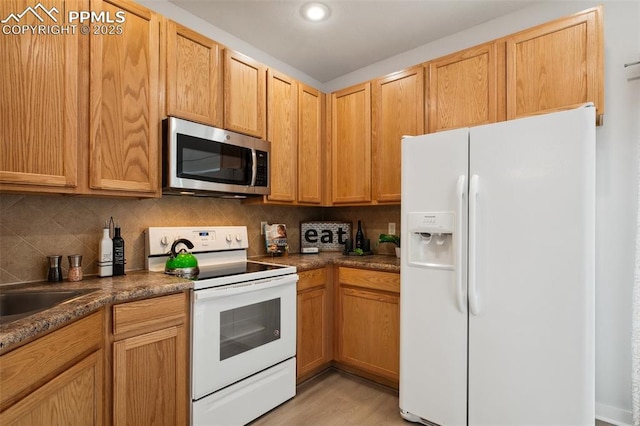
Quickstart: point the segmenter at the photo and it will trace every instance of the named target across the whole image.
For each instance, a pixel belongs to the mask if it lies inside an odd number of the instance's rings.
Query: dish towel
[[[633,293],[632,320],[632,407],[633,425],[640,425],[640,152],[639,150],[638,173],[638,205],[636,237],[634,278]]]

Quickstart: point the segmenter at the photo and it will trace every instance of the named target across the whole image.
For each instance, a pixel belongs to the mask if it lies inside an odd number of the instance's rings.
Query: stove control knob
[[[226,237],[226,241],[230,243],[233,241],[231,234],[228,234]]]
[[[241,242],[242,240],[242,236],[241,234],[237,234],[236,237],[236,241]]]
[[[169,237],[167,236],[163,236],[160,241],[163,246],[169,245]]]

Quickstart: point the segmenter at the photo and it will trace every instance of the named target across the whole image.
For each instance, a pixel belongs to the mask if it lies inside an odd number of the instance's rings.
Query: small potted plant
[[[388,234],[380,234],[378,242],[378,244],[383,243],[391,243],[395,245],[395,252],[397,257],[400,258],[400,238],[398,235]]]

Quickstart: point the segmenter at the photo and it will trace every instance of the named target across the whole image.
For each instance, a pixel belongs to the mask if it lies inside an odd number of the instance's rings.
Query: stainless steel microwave
[[[226,196],[240,198],[250,195],[268,195],[270,191],[270,142],[261,139],[169,116],[163,123],[164,142],[163,151],[163,193],[168,194],[211,196]]]

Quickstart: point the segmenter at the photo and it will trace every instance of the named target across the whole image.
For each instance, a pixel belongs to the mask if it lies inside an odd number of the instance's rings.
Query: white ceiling
[[[174,4],[205,20],[217,27],[254,46],[269,55],[299,70],[320,82],[325,83],[346,74],[377,62],[479,24],[540,2],[533,0],[362,0],[322,0],[331,8],[331,15],[328,21],[320,23],[311,23],[304,20],[299,12],[306,0],[169,0]]]

